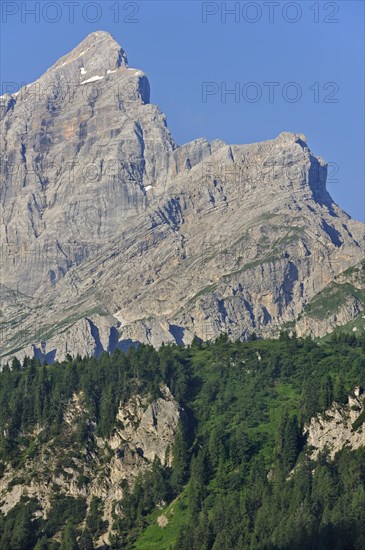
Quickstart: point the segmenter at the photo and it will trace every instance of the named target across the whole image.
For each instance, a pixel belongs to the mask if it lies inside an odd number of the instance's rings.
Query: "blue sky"
[[[364,41],[364,3],[360,1],[329,2],[325,1],[265,2],[135,1],[104,0],[100,3],[85,0],[27,1],[2,0],[1,79],[3,83],[14,82],[19,84],[34,81],[52,64],[94,30],[110,31],[127,52],[130,66],[140,68],[147,73],[151,86],[151,101],[159,105],[166,115],[174,139],[180,144],[201,137],[211,140],[219,137],[229,143],[248,143],[273,138],[283,131],[303,132],[311,149],[330,163],[330,178],[328,188],[335,201],[354,218],[365,220],[364,175],[364,74],[363,63]],[[236,89],[236,95],[223,92]]]

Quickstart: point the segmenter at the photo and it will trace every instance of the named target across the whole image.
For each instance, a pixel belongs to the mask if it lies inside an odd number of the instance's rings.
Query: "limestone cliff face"
[[[347,405],[343,406],[334,403],[332,407],[323,414],[312,418],[309,424],[305,426],[304,433],[307,437],[307,444],[312,450],[312,458],[316,459],[319,453],[325,450],[329,451],[329,456],[333,458],[337,452],[346,447],[350,449],[354,449],[365,446],[365,428],[364,419],[365,415],[364,400],[364,393],[362,388],[358,387],[354,391],[349,397]]]
[[[209,144],[204,138],[177,147],[159,108],[149,103],[149,83],[144,72],[129,67],[125,53],[108,32],[95,32],[50,68],[38,81],[1,98],[1,138],[0,231],[2,261],[0,269],[1,299],[0,324],[2,361],[16,353],[19,357],[29,354],[49,360],[62,359],[68,354],[96,354],[139,341],[160,345],[165,341],[190,342],[194,334],[206,340],[226,332],[233,338],[245,338],[250,331],[265,336],[277,334],[286,323],[295,323],[305,306],[343,271],[359,263],[364,255],[364,226],[352,219],[333,203],[326,189],[326,162],[311,153],[302,134],[285,133],[270,141],[247,145],[227,145],[218,139]],[[316,329],[315,317],[302,327],[303,333],[325,332],[333,326]],[[349,314],[351,319],[359,308],[354,307]]]
[[[56,491],[61,494],[75,497],[83,496],[89,504],[93,496],[101,497],[104,505],[104,517],[110,525],[104,536],[105,543],[113,523],[112,508],[122,497],[125,483],[132,487],[137,476],[151,468],[154,458],[159,458],[162,465],[171,465],[172,457],[172,447],[178,423],[184,412],[174,398],[166,385],[161,390],[161,397],[151,401],[148,397],[136,394],[118,411],[115,430],[110,438],[96,438],[96,446],[83,450],[81,458],[75,458],[64,443],[68,435],[77,429],[77,420],[81,415],[88,416],[88,412],[81,394],[73,396],[64,413],[65,424],[57,447],[53,440],[43,445],[41,455],[34,459],[28,459],[20,472],[8,465],[0,481],[0,510],[6,514],[18,503],[22,495],[36,498],[41,506],[40,514],[46,516]]]
[[[317,294],[313,298],[305,307],[303,312],[299,316],[295,326],[298,336],[309,335],[313,337],[320,337],[330,332],[334,327],[347,325],[348,330],[352,328],[353,332],[363,332],[365,329],[365,317],[364,313],[365,303],[365,261],[345,271],[337,276]]]

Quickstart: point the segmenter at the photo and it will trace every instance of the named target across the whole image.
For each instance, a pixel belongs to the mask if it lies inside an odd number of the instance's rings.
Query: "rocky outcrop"
[[[334,280],[321,291],[304,307],[304,311],[299,316],[295,325],[296,331],[298,336],[307,335],[314,337],[321,337],[330,332],[337,326],[348,326],[352,324],[351,328],[353,332],[363,332],[365,329],[365,317],[364,313],[365,303],[365,261],[347,270],[334,278]],[[355,319],[356,323],[352,323]]]
[[[113,450],[122,448],[121,446],[127,444],[128,446],[138,450],[138,455],[149,462],[152,462],[157,456],[163,464],[171,467],[172,455],[166,453],[174,438],[176,427],[180,417],[180,411],[171,393],[167,387],[163,387],[163,397],[149,403],[147,398],[142,398],[137,395],[123,407],[119,409],[117,419],[123,427],[117,428],[113,437],[109,442],[110,446]]]
[[[276,335],[285,324],[295,322],[307,304],[344,270],[359,263],[364,255],[364,228],[334,204],[326,189],[327,163],[310,152],[304,135],[285,132],[273,140],[247,145],[227,145],[219,139],[209,143],[203,138],[179,147],[170,135],[164,114],[150,102],[148,77],[141,71],[129,67],[125,53],[107,32],[95,32],[50,68],[38,81],[0,99],[2,168],[0,189],[2,262],[1,267],[0,354],[3,362],[13,355],[31,354],[47,360],[64,359],[67,354],[96,354],[139,341],[159,346],[163,342],[190,342],[195,334],[206,340],[225,332],[231,337],[244,339],[251,331],[263,336]],[[312,319],[302,326],[303,333],[323,332],[332,327],[316,329],[317,319]]]
[[[93,496],[101,497],[104,505],[104,519],[108,521],[109,527],[102,539],[106,542],[113,523],[112,514],[113,507],[122,497],[126,481],[131,488],[137,476],[151,468],[154,458],[159,458],[162,465],[171,465],[173,456],[172,448],[178,423],[184,412],[174,398],[167,386],[162,386],[160,397],[152,401],[148,396],[134,395],[124,405],[119,408],[113,433],[110,438],[95,437],[96,446],[83,451],[82,456],[77,458],[65,447],[55,448],[53,440],[43,445],[41,455],[34,459],[27,460],[20,471],[8,465],[4,474],[0,479],[0,510],[6,514],[17,504],[22,496],[35,497],[41,506],[40,515],[47,515],[56,490],[59,494],[77,497],[84,496],[89,504]],[[65,425],[60,439],[77,430],[77,420],[82,416],[88,417],[88,411],[81,393],[72,397],[64,413]],[[36,438],[41,433],[40,429],[31,436]],[[89,426],[93,431],[93,425],[90,419]]]
[[[364,400],[365,396],[362,388],[358,387],[349,395],[348,404],[344,406],[334,403],[332,407],[323,414],[312,418],[309,424],[305,426],[304,431],[307,441],[307,445],[312,450],[311,455],[313,459],[317,458],[319,453],[325,450],[329,451],[329,455],[332,459],[337,452],[344,448],[354,449],[365,446],[365,413]]]

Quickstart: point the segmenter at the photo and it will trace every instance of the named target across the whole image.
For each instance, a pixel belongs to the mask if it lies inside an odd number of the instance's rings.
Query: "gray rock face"
[[[209,143],[203,138],[178,147],[170,135],[163,113],[149,102],[149,84],[144,72],[129,67],[125,53],[108,32],[95,32],[53,66],[36,82],[21,89],[17,94],[1,96],[1,141],[0,232],[2,261],[0,271],[1,310],[0,314],[1,356],[33,354],[48,360],[63,359],[67,353],[96,354],[138,341],[160,345],[164,341],[190,342],[194,334],[206,340],[226,332],[233,338],[245,338],[250,331],[265,336],[276,334],[287,323],[295,323],[304,306],[341,272],[358,263],[364,255],[364,225],[351,219],[334,203],[326,190],[326,163],[311,153],[302,134],[283,133],[274,140],[248,145],[227,145],[219,140]]]
[[[351,449],[355,449],[365,446],[365,426],[359,420],[364,411],[364,396],[361,388],[357,387],[349,396],[347,405],[340,405],[335,403],[322,415],[320,414],[312,418],[309,424],[304,427],[304,434],[307,439],[307,446],[312,449],[312,458],[317,459],[319,453],[327,449],[331,458],[334,458],[336,453],[346,447]],[[355,426],[357,420],[359,425]]]

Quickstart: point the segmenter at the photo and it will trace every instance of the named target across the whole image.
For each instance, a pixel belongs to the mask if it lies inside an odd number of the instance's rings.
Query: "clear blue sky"
[[[283,131],[304,132],[313,151],[331,163],[331,173],[338,165],[338,172],[327,185],[334,199],[353,217],[364,220],[364,74],[363,63],[364,41],[364,2],[350,0],[335,2],[320,1],[276,2],[261,2],[140,1],[134,2],[110,0],[100,2],[82,1],[2,1],[1,78],[3,82],[24,83],[34,81],[53,63],[94,30],[110,31],[127,52],[130,66],[143,69],[148,75],[151,85],[151,101],[159,105],[166,114],[174,138],[180,144],[201,137],[211,140],[219,137],[229,143],[247,143],[273,138]],[[241,96],[228,95],[223,103],[221,95],[225,85],[228,90],[237,86]],[[202,100],[203,82],[216,83],[210,86],[215,93]],[[238,5],[239,11],[232,15],[224,13],[224,3],[229,10]],[[270,102],[268,82],[277,82]],[[285,101],[282,95],[292,100],[297,93],[302,95],[298,102]],[[40,13],[35,16],[28,12],[38,4]],[[70,4],[73,4],[74,21],[70,22]],[[258,101],[250,103],[257,93]]]

